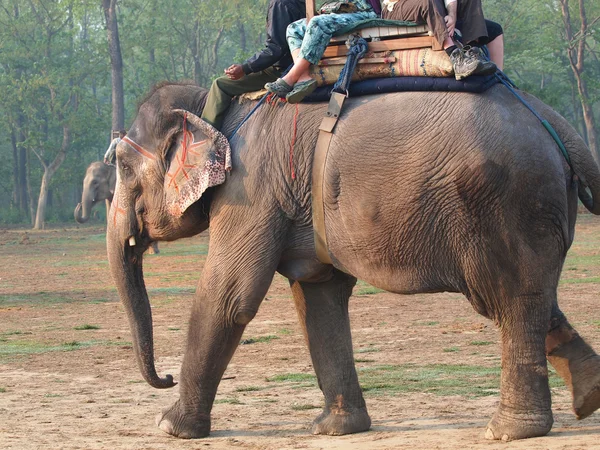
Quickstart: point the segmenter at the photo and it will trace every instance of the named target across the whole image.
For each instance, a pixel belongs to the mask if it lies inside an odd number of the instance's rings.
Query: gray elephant
[[[449,291],[463,293],[475,310],[500,326],[502,343],[502,372],[499,407],[487,426],[486,438],[510,440],[545,435],[553,425],[547,359],[571,389],[576,417],[584,418],[600,407],[600,358],[570,325],[557,304],[557,286],[565,258],[574,236],[578,194],[594,214],[600,214],[600,173],[582,139],[564,119],[534,97],[522,94],[553,126],[567,146],[574,172],[539,121],[500,84],[482,94],[419,92],[350,98],[339,122],[325,163],[323,189],[325,228],[331,265],[320,262],[315,251],[311,204],[311,174],[319,124],[327,109],[327,104],[263,105],[231,139],[232,169],[223,184],[206,188],[225,179],[227,140],[199,118],[206,92],[194,86],[164,85],[153,92],[141,106],[125,140],[117,148],[118,173],[115,200],[120,207],[111,214],[107,236],[110,268],[129,319],[136,357],[144,379],[157,389],[174,386],[173,376],[159,377],[155,371],[151,311],[143,278],[142,253],[152,240],[172,240],[194,235],[210,227],[210,247],[195,296],[180,377],[180,399],[156,419],[161,430],[184,439],[209,435],[211,410],[219,382],[248,323],[254,318],[276,271],[288,278],[325,404],[313,425],[313,433],[339,435],[369,430],[371,423],[355,370],[347,305],[357,278],[388,291],[405,294]],[[228,136],[253,105],[232,105],[223,132]],[[220,180],[200,186],[207,166],[218,167]],[[192,144],[203,148],[194,159],[190,157]],[[294,126],[297,138],[290,151]],[[584,179],[592,195],[582,188]]]
[[[86,174],[83,183],[83,189],[81,202],[76,207],[74,211],[74,218],[79,223],[86,223],[89,219],[93,207],[99,202],[107,201],[107,215],[112,201],[116,183],[116,167],[98,161],[90,164],[86,170]]]

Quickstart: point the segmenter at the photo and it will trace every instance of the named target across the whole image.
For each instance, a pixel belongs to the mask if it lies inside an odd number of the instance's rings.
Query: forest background
[[[81,198],[82,182],[87,165],[102,158],[114,129],[112,76],[115,71],[115,19],[118,26],[118,41],[122,60],[123,100],[121,121],[127,129],[135,115],[138,102],[153,85],[161,81],[193,80],[205,88],[233,62],[240,63],[264,46],[267,0],[179,0],[172,2],[153,0],[0,0],[0,168],[0,225],[18,225],[42,228],[48,223],[73,221],[73,208]],[[505,71],[518,87],[535,95],[561,113],[587,141],[596,159],[600,161],[597,118],[600,114],[600,0],[483,0],[485,16],[503,25],[505,33]],[[101,211],[97,220],[104,220]]]

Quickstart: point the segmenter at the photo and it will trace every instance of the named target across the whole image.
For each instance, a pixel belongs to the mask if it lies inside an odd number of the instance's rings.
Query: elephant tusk
[[[132,247],[136,245],[136,241],[134,236],[131,236],[129,239],[129,245]]]

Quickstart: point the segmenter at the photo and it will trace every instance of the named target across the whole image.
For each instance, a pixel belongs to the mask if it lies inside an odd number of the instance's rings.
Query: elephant
[[[92,209],[96,203],[105,200],[107,201],[107,214],[113,197],[116,181],[116,167],[99,161],[90,164],[86,170],[86,174],[83,183],[82,201],[76,207],[74,211],[74,216],[76,221],[81,224],[86,223],[89,219]]]
[[[179,382],[180,398],[156,417],[160,429],[179,438],[201,438],[210,434],[212,406],[220,380],[240,341],[244,329],[255,316],[276,272],[287,278],[324,400],[323,409],[311,427],[314,434],[337,435],[366,431],[372,424],[355,370],[348,310],[349,297],[358,278],[387,291],[402,294],[449,292],[462,293],[478,313],[495,322],[501,333],[502,363],[499,406],[486,427],[485,438],[509,440],[546,435],[553,425],[547,364],[549,360],[572,392],[574,414],[583,419],[600,407],[600,358],[569,322],[558,306],[557,288],[566,253],[573,241],[579,197],[593,214],[600,215],[600,172],[583,140],[565,119],[535,97],[522,93],[523,98],[551,124],[568,150],[569,163],[541,122],[500,83],[481,94],[445,92],[404,92],[348,98],[323,166],[322,198],[329,264],[317,258],[312,221],[311,175],[320,122],[328,109],[325,103],[284,104],[276,102],[264,104],[242,123],[253,104],[232,104],[221,133],[200,119],[207,91],[189,84],[163,84],[152,91],[142,103],[124,141],[117,146],[116,210],[111,213],[107,234],[109,266],[129,320],[135,356],[143,378],[156,389],[175,386],[172,374],[161,377],[156,373],[150,303],[143,278],[142,253],[152,240],[170,241],[194,235],[210,228],[209,249],[195,293]],[[219,155],[220,180],[198,187],[212,155]],[[203,147],[199,157],[191,158],[192,146]],[[179,172],[181,185],[173,185],[174,172]]]
[[[78,203],[74,211],[74,217],[77,222],[81,224],[86,223],[89,219],[92,207],[99,202],[106,200],[107,221],[116,185],[116,166],[98,161],[91,163],[86,170],[86,174],[83,183],[82,201]],[[156,254],[160,253],[157,242],[152,242],[150,245],[149,253]]]

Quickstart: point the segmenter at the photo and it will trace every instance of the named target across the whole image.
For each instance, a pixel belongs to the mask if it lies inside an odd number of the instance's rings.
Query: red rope
[[[183,124],[183,143],[182,160],[182,164],[185,164],[186,159],[187,155],[187,112],[184,113]]]
[[[294,146],[296,141],[297,131],[297,121],[299,113],[299,107],[297,103],[295,106],[296,109],[293,122],[293,131],[291,143],[290,148],[290,164],[291,176],[292,180],[295,180],[296,176],[294,168],[293,160],[294,152]]]

